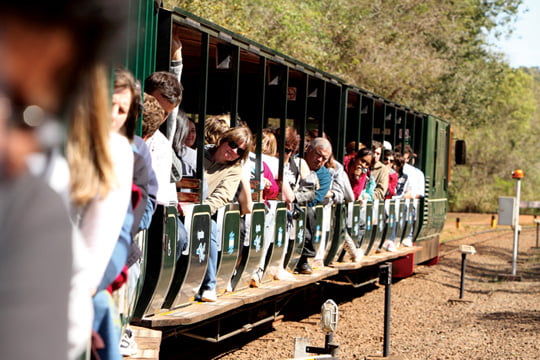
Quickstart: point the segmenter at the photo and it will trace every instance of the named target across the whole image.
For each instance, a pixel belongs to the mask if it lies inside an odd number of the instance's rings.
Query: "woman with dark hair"
[[[363,148],[358,151],[356,156],[354,160],[349,163],[348,170],[348,174],[351,185],[353,190],[355,200],[364,200],[365,193],[363,193],[365,188],[368,177],[369,167],[372,161],[373,156],[372,151],[367,148]]]

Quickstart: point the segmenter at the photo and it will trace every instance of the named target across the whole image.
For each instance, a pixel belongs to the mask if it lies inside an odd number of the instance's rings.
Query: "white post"
[[[516,276],[516,269],[518,250],[519,225],[519,220],[520,198],[520,187],[521,179],[517,177],[516,192],[516,199],[514,215],[514,235],[513,244],[512,267],[512,276]]]

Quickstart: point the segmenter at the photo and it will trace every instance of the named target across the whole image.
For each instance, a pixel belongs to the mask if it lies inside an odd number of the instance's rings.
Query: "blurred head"
[[[404,165],[405,163],[405,159],[403,155],[399,153],[395,153],[394,155],[394,159],[393,168],[396,172],[401,173]]]
[[[121,133],[130,139],[134,136],[137,119],[140,113],[140,98],[140,88],[133,76],[128,70],[119,67],[115,69],[114,90],[112,97],[112,130]]]
[[[370,169],[373,163],[374,163],[374,159],[373,152],[370,150],[366,148],[359,150],[355,158],[354,163],[366,170]]]
[[[142,137],[146,139],[152,136],[159,128],[166,118],[164,116],[165,112],[156,98],[149,94],[144,93],[144,109],[143,114],[142,133]]]
[[[156,98],[165,112],[165,119],[174,109],[174,108],[180,104],[182,99],[183,87],[179,82],[175,74],[164,71],[158,71],[160,72],[155,72],[145,79],[144,86],[145,92]]]
[[[213,155],[213,160],[219,163],[226,163],[235,164],[244,160],[247,158],[249,151],[252,145],[252,135],[250,131],[247,127],[241,126],[239,127],[232,128],[225,132],[218,142],[217,147]]]
[[[415,165],[416,157],[417,156],[414,152],[411,146],[407,144],[404,149],[405,149],[404,152],[403,157],[404,155],[405,162],[413,166]]]
[[[286,164],[289,161],[290,157],[296,154],[299,150],[300,136],[294,128],[287,126],[285,130],[285,135],[284,160]]]
[[[275,136],[273,132],[269,129],[263,129],[262,148],[262,153],[270,156],[274,156],[274,158],[277,154],[277,141]]]
[[[222,135],[230,128],[228,124],[225,119],[220,116],[212,116],[207,118],[205,122],[205,144],[217,144]]]
[[[126,40],[121,41],[127,14],[127,7],[123,1],[115,0],[91,0],[80,2],[65,0],[42,1],[38,0],[17,1],[7,0],[0,0],[0,91],[4,91],[13,103],[23,108],[29,105],[38,105],[47,112],[61,114],[71,107],[72,99],[78,96],[84,83],[79,80],[97,63],[105,60],[105,55],[113,55],[112,49],[121,50]]]
[[[393,151],[386,149],[383,152],[383,156],[382,160],[383,164],[392,169],[394,160],[394,155]]]
[[[374,161],[374,163],[380,161],[382,154],[382,145],[381,143],[377,141],[373,141],[372,144],[372,150]]]
[[[188,124],[188,129],[184,143],[187,147],[192,147],[195,145],[196,137],[196,127],[195,123],[192,119],[188,117],[187,126]]]
[[[332,147],[329,141],[323,138],[314,138],[311,142],[309,147],[306,152],[305,159],[310,169],[315,171],[321,168],[330,158],[332,154]]]
[[[359,148],[357,147],[357,143],[354,141],[350,141],[352,142],[347,143],[346,148],[346,154],[349,155],[355,154]]]

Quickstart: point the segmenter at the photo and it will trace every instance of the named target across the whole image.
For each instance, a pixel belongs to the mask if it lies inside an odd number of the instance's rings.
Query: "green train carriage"
[[[151,238],[141,237],[141,244],[146,250],[143,262],[146,268],[134,317],[138,323],[153,327],[180,327],[182,333],[198,336],[192,328],[208,321],[226,322],[232,314],[247,305],[264,307],[270,302],[277,303],[290,292],[325,278],[337,277],[347,271],[372,275],[373,266],[383,261],[409,259],[408,275],[414,263],[433,262],[438,258],[439,234],[444,224],[448,207],[450,125],[444,120],[414,110],[347,83],[339,78],[314,68],[179,9],[172,11],[158,8],[155,2],[130,0],[129,5],[133,17],[132,32],[134,45],[126,55],[125,65],[141,80],[154,71],[169,70],[172,28],[178,25],[182,37],[183,67],[182,79],[184,94],[181,106],[197,123],[197,149],[203,149],[204,121],[208,115],[229,113],[233,127],[239,119],[245,121],[257,138],[255,153],[260,156],[262,128],[293,126],[302,134],[313,129],[326,133],[332,141],[336,159],[342,161],[346,144],[350,141],[369,143],[374,140],[403,146],[409,143],[419,155],[417,165],[426,176],[426,196],[418,202],[416,218],[407,226],[400,227],[402,234],[414,224],[416,250],[383,257],[361,265],[339,263],[345,226],[355,233],[360,204],[336,205],[330,213],[335,214],[327,224],[324,266],[311,277],[303,277],[293,285],[285,281],[273,281],[267,277],[261,289],[245,290],[245,280],[237,276],[232,297],[222,296],[229,301],[221,307],[200,305],[198,312],[189,314],[195,289],[202,279],[206,264],[198,264],[193,255],[198,241],[207,244],[209,235],[208,226],[210,217],[207,207],[200,205],[200,196],[196,197],[187,219],[192,247],[181,259],[184,265],[177,264],[171,257],[171,251],[163,251],[174,246],[175,221],[167,221],[176,210],[164,208],[155,216],[163,231],[149,231]],[[361,246],[373,253],[379,248],[392,221],[384,217],[385,204],[369,204],[366,209],[367,218],[376,214],[379,220],[365,232]],[[235,207],[231,206],[223,213],[233,220],[223,223],[235,237],[233,252],[221,259],[222,273],[220,294],[225,292],[223,283],[233,276],[232,268],[241,252]],[[200,193],[200,183],[204,180],[202,168],[202,151],[198,151],[198,170],[191,189]],[[275,244],[279,230],[285,226],[286,216],[283,203],[277,203],[277,211],[281,211],[275,226]],[[277,248],[271,261],[282,261],[284,249]],[[257,324],[272,318],[269,313],[261,311],[268,316],[248,320]],[[284,140],[279,138],[280,155],[284,153]],[[297,244],[301,242],[302,225],[300,224]],[[214,334],[214,339],[221,339],[228,335]],[[303,139],[299,150],[302,157],[304,145]],[[322,215],[318,220],[323,226]],[[280,178],[284,174],[280,166]],[[293,253],[299,249],[291,247]]]

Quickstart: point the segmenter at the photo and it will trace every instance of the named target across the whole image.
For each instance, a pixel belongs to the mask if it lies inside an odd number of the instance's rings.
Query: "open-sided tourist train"
[[[189,235],[189,247],[176,262],[176,207],[159,207],[149,231],[138,235],[137,240],[144,252],[139,290],[132,321],[139,325],[168,330],[215,342],[241,332],[258,324],[273,320],[279,312],[279,302],[296,290],[325,279],[347,282],[356,286],[376,279],[378,264],[392,260],[395,276],[411,275],[415,264],[437,261],[439,252],[439,237],[447,214],[450,150],[450,124],[442,119],[412,109],[372,93],[179,9],[171,11],[158,7],[154,1],[130,0],[133,21],[130,34],[135,45],[126,55],[125,64],[141,81],[153,71],[169,69],[173,26],[180,28],[183,58],[182,81],[184,92],[181,108],[197,122],[198,169],[196,178],[182,180],[177,185],[184,215],[183,220]],[[389,200],[364,204],[357,202],[316,208],[318,231],[313,241],[322,260],[312,275],[294,275],[294,280],[274,280],[271,275],[273,268],[293,269],[302,251],[305,219],[301,212],[295,218],[295,239],[290,242],[287,233],[287,209],[285,204],[275,199],[266,210],[263,203],[255,201],[245,238],[241,238],[240,229],[241,216],[237,204],[231,204],[220,210],[216,218],[221,246],[217,278],[218,302],[208,304],[195,302],[194,297],[206,271],[211,217],[208,206],[200,204],[203,173],[204,120],[208,115],[229,113],[233,127],[238,117],[245,121],[257,138],[255,154],[260,155],[262,129],[269,126],[278,127],[293,126],[301,134],[310,129],[324,131],[332,141],[335,159],[343,160],[345,146],[350,140],[370,144],[373,140],[390,142],[393,146],[409,144],[418,154],[416,166],[425,173],[425,197],[417,200]],[[348,231],[366,255],[359,263],[341,262],[344,231]],[[413,227],[415,247],[391,252],[378,251],[382,243],[393,231],[394,226],[398,243]],[[261,287],[249,288],[249,280],[259,264],[264,242],[271,242]],[[275,213],[271,224],[266,224],[268,211]],[[264,227],[272,226],[271,236],[265,236]],[[283,139],[278,139],[281,155],[284,149]],[[255,186],[254,199],[260,199]]]

